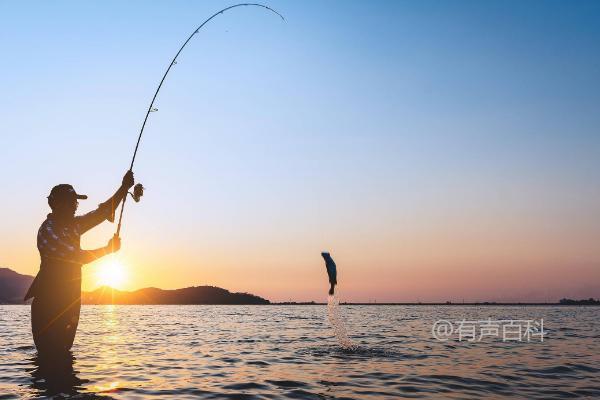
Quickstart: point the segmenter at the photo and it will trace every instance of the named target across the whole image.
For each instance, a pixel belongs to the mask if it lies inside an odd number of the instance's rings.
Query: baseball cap
[[[60,184],[53,187],[48,197],[49,200],[77,199],[86,199],[89,197],[86,195],[77,194],[75,190],[72,185],[68,184]]]

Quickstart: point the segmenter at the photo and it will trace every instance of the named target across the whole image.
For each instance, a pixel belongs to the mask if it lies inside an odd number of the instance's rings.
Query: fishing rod
[[[159,111],[154,107],[154,103],[161,88],[165,80],[173,65],[177,64],[177,58],[188,43],[199,31],[205,25],[219,14],[223,14],[224,12],[237,7],[246,6],[254,6],[262,8],[275,14],[285,21],[285,19],[280,13],[265,5],[256,3],[240,3],[225,8],[217,12],[212,15],[196,28],[179,49],[163,75],[151,101],[141,127],[136,144],[129,170],[132,171],[143,132],[149,116],[151,112]],[[122,223],[122,219],[127,196],[125,195],[122,201],[118,224],[115,236],[119,236]],[[141,184],[137,184],[134,188],[134,194],[130,193],[136,202],[138,201],[143,194],[143,187]]]

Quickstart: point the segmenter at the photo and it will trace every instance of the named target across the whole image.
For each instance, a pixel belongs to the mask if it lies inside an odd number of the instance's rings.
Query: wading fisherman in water
[[[54,187],[48,197],[48,203],[52,211],[38,230],[37,245],[41,258],[40,269],[24,299],[34,298],[31,307],[31,320],[34,341],[39,354],[60,353],[70,350],[75,337],[79,319],[81,300],[81,266],[120,249],[120,238],[115,235],[106,246],[92,250],[81,250],[80,245],[80,236],[105,220],[114,221],[115,209],[127,194],[128,190],[134,185],[134,177],[132,171],[128,171],[123,178],[122,184],[113,196],[95,210],[80,216],[75,216],[79,199],[87,199],[85,195],[77,194],[71,185],[61,184]]]

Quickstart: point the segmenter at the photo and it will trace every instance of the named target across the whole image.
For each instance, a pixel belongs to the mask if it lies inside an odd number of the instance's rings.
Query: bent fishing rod
[[[173,65],[177,64],[177,58],[185,47],[196,34],[210,21],[218,15],[236,7],[249,6],[253,6],[262,8],[275,14],[285,21],[285,19],[280,13],[265,5],[256,3],[240,3],[225,8],[217,12],[212,15],[196,28],[179,49],[173,58],[171,62],[163,75],[151,101],[141,127],[136,144],[129,170],[132,171],[142,136],[150,113],[158,111],[154,106],[154,103],[163,84]],[[119,236],[122,224],[122,219],[127,196],[125,195],[122,201],[118,224],[115,236]],[[134,187],[134,193],[131,194],[135,201],[137,202],[143,194],[143,186],[139,184]]]

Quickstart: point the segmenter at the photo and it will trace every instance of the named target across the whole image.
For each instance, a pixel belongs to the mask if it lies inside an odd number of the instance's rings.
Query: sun
[[[96,272],[97,283],[102,286],[109,286],[116,289],[120,288],[124,284],[126,280],[126,272],[124,267],[119,260],[115,259],[111,259],[104,262],[98,266],[97,274]]]

